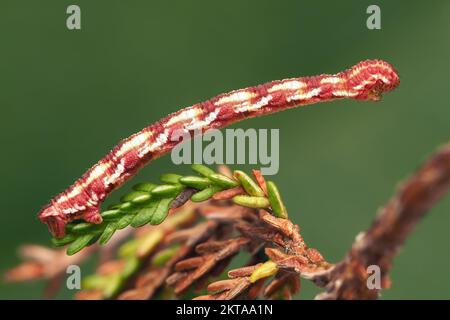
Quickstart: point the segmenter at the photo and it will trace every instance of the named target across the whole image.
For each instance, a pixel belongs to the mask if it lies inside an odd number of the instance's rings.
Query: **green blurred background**
[[[65,0],[43,1],[1,0],[0,5],[0,107],[2,155],[0,165],[2,211],[0,215],[0,273],[19,263],[15,248],[24,243],[50,244],[47,229],[37,221],[36,212],[55,194],[62,191],[120,140],[173,111],[227,91],[276,79],[340,71],[365,58],[383,58],[398,68],[402,81],[399,89],[385,96],[381,103],[341,101],[297,109],[239,123],[236,128],[280,128],[280,172],[274,179],[278,182],[293,220],[301,226],[303,235],[310,245],[317,248],[332,262],[342,258],[358,232],[368,227],[378,209],[392,194],[398,182],[414,170],[435,148],[448,140],[450,112],[448,89],[450,42],[450,1],[372,1],[159,1]],[[382,294],[383,299],[431,298],[450,299],[450,280],[442,276],[450,267],[448,231],[450,227],[450,197],[446,197],[421,223],[395,261],[392,275],[393,287]],[[0,298],[39,298],[44,282],[21,284],[0,284]],[[133,181],[156,180],[163,171],[189,172],[188,166],[175,167],[167,156],[146,167]],[[82,11],[82,31],[70,31],[65,27],[66,9],[69,4],[78,4]],[[382,9],[382,31],[366,29],[366,7],[377,3]],[[319,291],[304,280],[300,298],[309,299]],[[57,298],[69,298],[73,293],[62,290]],[[118,199],[119,190],[109,200]]]

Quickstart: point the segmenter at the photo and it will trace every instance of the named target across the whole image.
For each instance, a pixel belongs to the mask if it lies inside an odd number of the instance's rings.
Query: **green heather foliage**
[[[235,171],[231,178],[217,172],[203,165],[195,164],[191,168],[201,176],[183,176],[170,173],[161,175],[160,180],[165,184],[141,183],[134,185],[131,191],[121,197],[120,202],[109,207],[101,213],[104,222],[97,225],[79,221],[74,221],[66,226],[66,235],[62,238],[53,238],[52,241],[55,246],[63,246],[68,245],[67,254],[72,255],[86,247],[98,241],[101,245],[105,244],[109,241],[116,231],[129,226],[136,228],[148,224],[157,225],[163,222],[167,216],[172,203],[186,188],[198,190],[191,197],[191,201],[198,202],[206,201],[219,192],[228,189],[241,186],[247,194],[235,196],[232,201],[239,205],[254,208],[268,208],[276,217],[287,218],[287,212],[276,185],[272,182],[267,183],[268,191],[267,197],[255,181],[248,175],[241,171]]]

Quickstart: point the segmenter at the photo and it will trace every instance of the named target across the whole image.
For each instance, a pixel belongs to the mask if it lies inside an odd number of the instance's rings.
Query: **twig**
[[[65,249],[51,249],[43,246],[35,245],[24,245],[19,248],[19,255],[23,258],[24,262],[14,268],[7,271],[4,276],[5,281],[10,282],[21,282],[42,279],[47,280],[47,285],[44,291],[44,298],[48,299],[55,296],[63,280],[63,276],[66,270],[69,265],[79,265],[93,253],[98,250],[98,246],[92,246],[83,251],[71,256],[66,255]]]
[[[217,224],[212,221],[208,221],[194,227],[170,234],[165,238],[166,243],[171,243],[180,241],[184,241],[183,246],[162,266],[155,266],[151,265],[140,273],[136,279],[135,286],[119,295],[119,299],[125,300],[148,299],[152,298],[156,292],[165,282],[176,263],[189,255],[197,244],[211,236],[217,228]]]
[[[209,241],[197,246],[196,251],[201,255],[196,257],[191,258],[178,262],[175,266],[176,272],[167,279],[167,283],[175,288],[174,290],[177,295],[184,293],[194,282],[199,280],[204,277],[221,262],[237,254],[244,245],[248,244],[249,240],[241,237],[242,238],[235,238],[223,241]]]
[[[369,289],[367,285],[367,266],[376,265],[380,267],[382,288],[389,288],[390,282],[388,274],[391,268],[393,259],[411,232],[424,215],[448,190],[450,186],[450,143],[431,156],[417,172],[404,182],[392,199],[380,210],[376,219],[368,230],[358,236],[350,251],[342,262],[336,265],[328,274],[324,274],[319,277],[326,286],[326,292],[318,295],[316,299],[378,299],[380,288]]]

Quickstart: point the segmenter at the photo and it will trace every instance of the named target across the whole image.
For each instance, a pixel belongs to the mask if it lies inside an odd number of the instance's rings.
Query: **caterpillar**
[[[76,219],[83,219],[88,222],[97,224],[101,223],[100,206],[109,193],[131,178],[146,164],[172,150],[180,142],[171,138],[174,130],[183,130],[191,135],[214,128],[218,129],[244,119],[265,115],[298,106],[344,98],[376,101],[380,99],[382,94],[399,86],[399,76],[391,64],[381,60],[365,60],[342,72],[332,75],[324,74],[316,76],[295,78],[275,81],[222,94],[208,100],[177,111],[123,140],[84,174],[74,184],[51,200],[49,204],[42,208],[38,215],[39,219],[48,226],[50,232],[56,237],[63,237],[65,233],[65,225]]]

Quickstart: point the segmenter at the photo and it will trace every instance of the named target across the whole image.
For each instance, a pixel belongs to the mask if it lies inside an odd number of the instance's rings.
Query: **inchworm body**
[[[359,63],[347,70],[333,75],[322,75],[280,80],[219,95],[209,100],[180,110],[151,125],[122,141],[108,154],[91,168],[69,188],[57,196],[39,212],[39,219],[48,225],[49,229],[54,236],[61,237],[65,235],[65,224],[76,219],[83,219],[88,222],[97,224],[103,222],[99,212],[101,204],[108,194],[136,174],[138,170],[150,161],[159,157],[170,151],[179,143],[178,139],[172,139],[172,134],[177,130],[183,130],[191,134],[214,128],[221,128],[241,120],[268,114],[298,106],[345,98],[361,100],[379,100],[381,94],[399,86],[399,75],[389,63],[379,60],[368,60]]]

